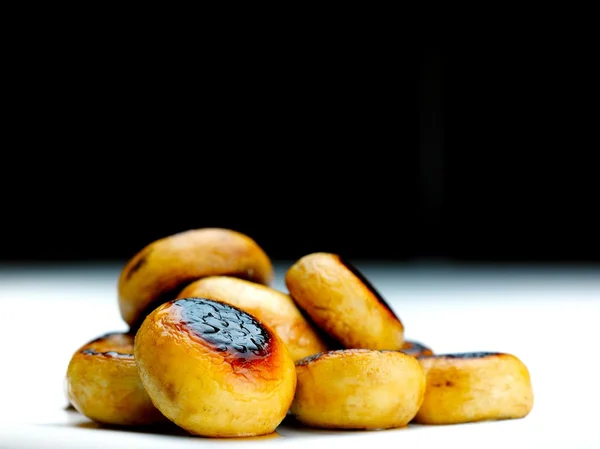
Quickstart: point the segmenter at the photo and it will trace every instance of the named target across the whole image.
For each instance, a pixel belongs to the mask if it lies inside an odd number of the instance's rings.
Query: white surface
[[[535,404],[531,415],[521,420],[446,426],[410,426],[404,429],[370,432],[329,432],[280,426],[276,436],[236,440],[213,440],[189,436],[184,433],[150,434],[132,431],[103,429],[76,413],[64,410],[66,403],[63,388],[64,373],[72,352],[83,343],[108,331],[127,329],[119,316],[116,299],[116,282],[120,266],[88,268],[84,266],[34,270],[0,267],[0,305],[2,309],[0,380],[0,448],[181,447],[271,445],[329,447],[333,444],[387,445],[426,448],[452,447],[471,448],[600,448],[599,418],[600,384],[596,346],[600,341],[600,270],[489,270],[404,268],[397,266],[381,267],[357,264],[387,299],[403,320],[408,338],[422,341],[439,353],[486,350],[510,352],[522,359],[530,368],[535,394]],[[275,286],[283,290],[283,264],[279,268]]]

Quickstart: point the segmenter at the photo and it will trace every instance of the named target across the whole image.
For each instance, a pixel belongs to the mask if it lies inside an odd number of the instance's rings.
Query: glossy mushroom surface
[[[142,381],[148,393],[159,410],[177,425],[193,434],[209,437],[234,437],[262,435],[272,433],[284,418],[292,402],[296,386],[296,375],[294,363],[284,343],[272,329],[240,309],[225,303],[205,298],[181,298],[164,303],[147,316],[136,335],[134,351]]]
[[[214,276],[204,278],[192,283],[181,292],[178,297],[201,297],[210,298],[236,306],[252,315],[269,326],[276,332],[286,345],[294,361],[327,350],[327,347],[311,324],[307,321],[288,294],[266,286],[236,278],[224,276]]]

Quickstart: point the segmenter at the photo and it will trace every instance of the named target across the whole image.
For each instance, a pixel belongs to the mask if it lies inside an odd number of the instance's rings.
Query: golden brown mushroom
[[[134,351],[142,381],[150,397],[163,414],[179,426],[193,434],[209,437],[227,437],[254,436],[272,433],[284,418],[292,402],[296,385],[296,376],[294,363],[284,343],[273,330],[242,310],[222,302],[204,298],[181,298],[162,304],[147,316],[136,335]]]
[[[153,405],[140,380],[133,354],[134,337],[128,334],[118,333],[109,333],[84,345],[73,354],[67,370],[66,382],[68,399],[75,409],[93,421],[105,424],[126,426],[155,424],[168,421]]]
[[[415,422],[425,424],[454,424],[489,420],[512,419],[525,417],[532,410],[534,397],[529,372],[521,360],[511,354],[480,352],[425,356],[419,358],[427,377],[427,386],[424,401],[415,418]]]
[[[381,429],[403,427],[415,416],[423,400],[425,389],[425,377],[422,367],[416,358],[397,351],[382,351],[362,349],[348,349],[331,351],[308,357],[296,363],[297,377],[297,390],[290,412],[299,422],[311,427],[334,429]]]
[[[318,326],[347,348],[401,350],[404,343],[404,329],[403,324],[386,302],[365,277],[352,265],[335,254],[325,253],[313,253],[299,259],[286,273],[285,282],[290,295]]]
[[[118,295],[120,312],[126,323],[136,329],[150,311],[167,300],[173,299],[188,284],[202,277],[214,275],[226,275],[249,280],[258,283],[268,285],[272,282],[274,275],[273,267],[270,259],[259,245],[249,237],[236,231],[218,228],[203,228],[183,232],[160,239],[148,245],[136,254],[124,267],[118,280]]]

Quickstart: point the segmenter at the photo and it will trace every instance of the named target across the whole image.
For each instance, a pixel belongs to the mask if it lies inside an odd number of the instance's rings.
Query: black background
[[[417,45],[377,45],[361,39],[265,47],[242,42],[223,48],[163,45],[157,42],[108,42],[102,36],[81,41],[57,32],[48,39],[33,38],[12,56],[9,108],[1,161],[3,196],[0,256],[5,262],[126,259],[153,240],[185,229],[214,226],[236,229],[253,237],[275,259],[295,259],[313,251],[336,251],[354,259],[574,263],[600,261],[597,162],[597,103],[591,98],[594,87],[593,59],[585,48],[534,39],[499,43],[470,41],[469,45],[442,38]]]

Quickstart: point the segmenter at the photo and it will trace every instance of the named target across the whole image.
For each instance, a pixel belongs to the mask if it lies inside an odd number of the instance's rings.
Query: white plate
[[[92,448],[96,447],[183,448],[211,445],[223,446],[278,445],[331,449],[335,444],[388,445],[402,447],[521,448],[600,448],[600,432],[596,430],[599,413],[596,407],[600,398],[596,345],[600,340],[597,322],[600,317],[600,270],[566,270],[539,271],[440,269],[436,270],[357,264],[371,279],[402,318],[408,338],[424,342],[440,353],[484,350],[512,352],[530,367],[536,401],[532,413],[525,419],[450,426],[416,426],[386,431],[320,431],[281,424],[275,435],[260,438],[216,440],[190,436],[176,429],[159,433],[109,429],[98,426],[77,413],[65,410],[66,401],[63,389],[64,374],[72,352],[84,342],[108,331],[126,329],[118,313],[116,298],[116,281],[120,267],[67,267],[44,270],[0,268],[0,304],[2,308],[0,376],[0,448]],[[283,289],[283,270],[289,265],[283,264],[278,269],[276,287]]]

